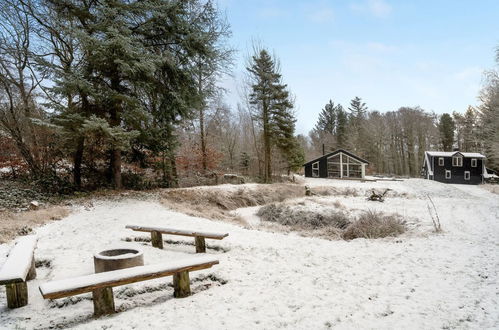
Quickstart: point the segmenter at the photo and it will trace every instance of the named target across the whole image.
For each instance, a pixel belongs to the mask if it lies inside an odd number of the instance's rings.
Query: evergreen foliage
[[[253,105],[253,116],[260,124],[262,128],[264,151],[264,182],[270,183],[272,175],[271,152],[273,146],[277,147],[288,159],[288,166],[299,153],[294,135],[295,125],[296,120],[292,111],[293,105],[286,85],[282,83],[282,77],[276,60],[269,54],[267,50],[262,49],[251,57],[250,63],[247,69],[251,76],[252,81],[251,92],[249,96],[251,105]]]
[[[444,113],[440,118],[438,127],[440,134],[440,138],[443,151],[452,151],[453,148],[454,138],[455,123],[452,117],[448,113]]]
[[[75,156],[75,167],[80,166],[85,139],[98,132],[107,137],[104,141],[109,152],[110,170],[115,188],[121,188],[121,160],[123,151],[129,151],[133,144],[136,152],[151,152],[159,157],[167,185],[175,185],[174,151],[176,147],[174,129],[181,120],[192,116],[192,109],[199,104],[203,96],[192,72],[202,63],[211,73],[222,53],[219,41],[226,33],[226,26],[221,24],[220,14],[212,2],[198,0],[178,1],[151,0],[90,2],[67,0],[40,0],[33,9],[33,14],[40,23],[41,29],[57,41],[46,47],[61,55],[56,62],[50,63],[55,84],[48,92],[58,98],[50,105],[58,111],[54,123],[60,126],[64,136],[73,143],[80,160],[78,165]]]

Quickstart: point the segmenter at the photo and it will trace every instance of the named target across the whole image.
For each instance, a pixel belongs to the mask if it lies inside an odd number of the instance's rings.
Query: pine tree
[[[65,31],[75,45],[73,54],[82,65],[71,67],[67,70],[53,70],[56,81],[52,91],[62,97],[73,96],[72,105],[59,110],[62,117],[73,111],[80,117],[72,124],[85,123],[87,132],[95,132],[92,127],[103,127],[101,120],[106,120],[110,128],[103,130],[108,134],[107,145],[112,180],[116,189],[121,187],[121,164],[122,152],[126,151],[131,142],[140,144],[162,158],[165,175],[175,180],[174,150],[176,146],[174,130],[179,121],[192,115],[192,109],[199,104],[201,96],[193,74],[196,64],[194,58],[202,59],[203,63],[213,63],[220,54],[217,35],[220,36],[219,13],[211,1],[192,0],[188,1],[126,0],[104,1],[42,0],[43,7],[52,14],[48,16],[34,10],[34,14],[49,35],[57,36],[58,26],[71,26]],[[82,125],[74,134],[82,134]],[[138,137],[135,131],[141,132]]]
[[[251,57],[251,61],[247,69],[250,74],[252,79],[251,92],[249,96],[250,102],[254,107],[254,116],[259,122],[262,128],[264,151],[264,183],[270,183],[272,176],[271,149],[274,144],[284,152],[291,150],[293,145],[295,120],[292,111],[293,105],[286,85],[282,83],[282,77],[276,62],[264,48],[256,54]]]
[[[366,151],[368,148],[368,143],[366,133],[365,123],[367,114],[367,107],[360,97],[356,97],[351,100],[349,108],[348,107],[349,113],[348,115],[349,119],[349,132],[348,141],[349,149],[357,153],[362,156],[365,156]]]
[[[337,121],[336,132],[337,144],[337,148],[345,148],[347,147],[348,135],[348,126],[349,122],[348,118],[348,114],[340,104],[339,103],[336,107]]]
[[[316,124],[315,129],[320,132],[329,134],[334,135],[336,130],[336,124],[337,118],[336,109],[334,103],[331,99],[324,107],[319,114],[318,122]]]
[[[454,141],[454,137],[455,123],[453,119],[450,114],[444,112],[440,118],[439,124],[438,126],[440,134],[440,138],[443,150],[446,151],[452,151]]]
[[[358,120],[362,120],[366,118],[367,111],[368,109],[366,105],[366,103],[362,102],[362,99],[356,96],[355,98],[351,100],[350,105],[348,109],[350,111],[350,115],[352,119]]]

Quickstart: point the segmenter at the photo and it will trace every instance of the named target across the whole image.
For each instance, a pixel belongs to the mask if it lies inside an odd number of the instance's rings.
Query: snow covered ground
[[[414,222],[412,230],[400,237],[372,240],[334,241],[261,230],[254,216],[255,208],[240,212],[243,217],[251,217],[251,230],[227,223],[192,217],[169,210],[154,201],[127,200],[118,202],[105,201],[95,202],[92,208],[79,208],[63,220],[36,229],[39,239],[36,258],[41,261],[36,280],[29,282],[29,305],[15,310],[7,310],[4,287],[0,288],[0,329],[36,329],[73,327],[79,329],[195,329],[282,329],[353,329],[490,329],[499,328],[499,197],[477,186],[451,185],[416,179],[401,181],[371,182],[307,179],[304,183],[312,187],[327,186],[337,189],[355,189],[356,196],[339,195],[313,198],[310,202],[328,204],[338,201],[348,209],[374,209],[402,214]],[[191,273],[194,294],[187,298],[174,300],[170,277],[114,288],[116,305],[120,312],[115,315],[93,319],[90,294],[51,301],[43,300],[37,287],[46,281],[93,273],[93,253],[112,247],[138,247],[143,250],[146,265],[194,255],[194,246],[185,244],[165,244],[165,250],[153,249],[149,243],[127,242],[125,238],[148,237],[144,234],[125,229],[126,224],[157,225],[211,231],[229,232],[230,236],[221,241],[207,240],[209,253],[218,257],[221,263],[210,269]],[[434,235],[427,209],[427,193],[434,199],[445,233]],[[383,203],[365,201],[364,195],[372,188],[380,190],[391,188],[394,194]],[[164,235],[165,239],[180,243],[192,244],[192,239]],[[12,244],[0,246],[0,264],[2,264]]]

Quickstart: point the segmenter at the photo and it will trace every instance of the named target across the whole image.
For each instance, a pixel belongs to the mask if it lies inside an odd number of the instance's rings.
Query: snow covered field
[[[36,230],[39,237],[36,259],[41,261],[36,280],[29,282],[29,305],[15,310],[7,310],[4,287],[0,288],[0,329],[36,329],[73,327],[79,329],[282,329],[354,329],[488,329],[499,328],[499,196],[477,186],[451,185],[416,179],[401,181],[371,182],[307,179],[305,183],[313,188],[320,186],[355,190],[356,194],[306,198],[304,203],[317,204],[340,203],[353,212],[366,209],[396,212],[410,220],[411,230],[399,237],[373,240],[358,239],[350,241],[320,239],[263,230],[254,214],[257,208],[236,211],[250,223],[246,228],[224,222],[192,217],[166,209],[155,201],[126,200],[118,202],[100,201],[90,208],[81,207],[63,220],[46,225]],[[194,255],[194,246],[185,244],[165,244],[165,250],[154,249],[150,244],[125,240],[148,235],[125,229],[126,224],[144,224],[213,231],[229,232],[230,236],[221,241],[207,240],[209,253],[217,256],[221,263],[210,269],[191,273],[193,296],[174,300],[170,277],[114,288],[116,305],[120,313],[94,320],[90,294],[52,301],[43,300],[38,290],[39,284],[52,280],[93,273],[93,253],[111,247],[138,247],[143,250],[146,265]],[[431,220],[426,209],[428,193],[437,206],[444,233],[433,234]],[[383,203],[365,201],[365,194],[372,188],[383,190],[390,187],[393,195]],[[0,246],[0,264],[2,264],[12,244]],[[164,239],[192,244],[192,239],[165,235]]]

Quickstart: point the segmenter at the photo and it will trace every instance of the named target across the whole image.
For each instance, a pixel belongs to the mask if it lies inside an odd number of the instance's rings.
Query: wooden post
[[[206,251],[206,249],[205,238],[201,236],[195,236],[196,253],[205,253]]]
[[[176,273],[173,275],[174,297],[177,298],[181,298],[189,296],[191,293],[190,289],[190,285],[189,272],[187,271],[184,271]]]
[[[26,282],[15,283],[7,284],[6,287],[7,302],[8,308],[17,308],[25,306],[28,304],[28,291]]]
[[[163,249],[163,243],[162,234],[159,232],[155,231],[151,231],[151,236],[152,246],[161,249]]]
[[[111,314],[115,313],[115,306],[113,292],[112,287],[107,287],[105,288],[97,289],[92,291],[94,310],[94,316],[98,317],[99,316],[107,314]]]
[[[35,279],[37,274],[36,275],[35,260],[33,256],[31,264],[30,269],[27,275],[26,281]]]

